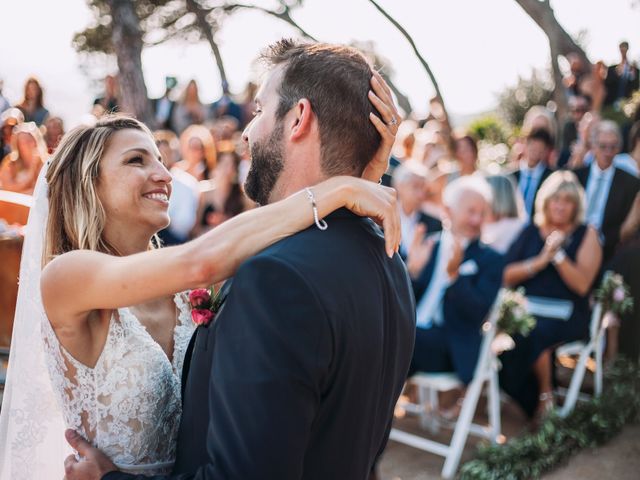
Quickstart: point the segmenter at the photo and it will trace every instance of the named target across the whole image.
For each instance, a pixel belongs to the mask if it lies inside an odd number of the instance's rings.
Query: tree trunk
[[[206,18],[207,12],[194,0],[186,0],[187,11],[191,12],[195,14],[198,28],[207,40],[213,53],[220,76],[222,92],[224,92],[228,86],[228,82],[223,60],[220,52],[219,47],[214,38],[212,25],[210,25]]]
[[[407,31],[389,14],[374,0],[369,0],[379,12],[393,24],[407,40],[412,48],[414,53],[427,73],[433,86],[434,87],[437,99],[441,105],[443,110],[445,127],[451,130],[451,125],[446,106],[437,81],[430,67],[417,48],[413,39]]]
[[[129,0],[107,0],[112,18],[112,40],[117,59],[119,71],[118,77],[120,86],[121,98],[121,111],[132,115],[146,124],[151,124],[152,116],[142,69],[141,55],[143,46],[142,33],[133,1]]]
[[[583,64],[590,69],[591,63],[585,52],[564,29],[559,23],[548,0],[515,0],[520,6],[536,23],[544,32],[548,39],[550,47],[552,71],[555,84],[554,93],[554,100],[557,105],[557,114],[558,118],[564,118],[568,109],[567,100],[562,83],[562,75],[559,68],[558,61],[558,56],[561,55],[565,56],[571,53],[578,55],[582,60]]]

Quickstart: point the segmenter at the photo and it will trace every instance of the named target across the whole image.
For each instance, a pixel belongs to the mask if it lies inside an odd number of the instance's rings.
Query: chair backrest
[[[483,325],[483,337],[480,348],[479,355],[474,374],[474,378],[481,378],[481,374],[486,371],[492,356],[492,344],[495,337],[499,310],[506,289],[501,288],[498,292],[491,308],[487,316],[487,320]]]
[[[0,219],[4,219],[10,224],[26,225],[30,208],[32,203],[32,196],[3,190],[0,190]]]
[[[590,340],[594,339],[598,334],[598,330],[599,330],[601,326],[602,312],[602,306],[601,302],[597,302],[594,306],[590,322]]]

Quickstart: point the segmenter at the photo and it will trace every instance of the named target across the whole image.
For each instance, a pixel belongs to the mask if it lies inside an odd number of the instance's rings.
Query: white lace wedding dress
[[[43,316],[43,329],[46,361],[54,391],[58,398],[67,428],[74,428],[109,457],[120,469],[129,473],[166,474],[170,472],[174,463],[176,442],[181,413],[181,375],[185,352],[195,327],[192,320],[186,294],[182,293],[173,297],[178,310],[178,320],[174,332],[174,349],[172,362],[128,308],[120,309],[112,316],[105,345],[94,368],[89,368],[72,357],[59,342],[48,320]]]

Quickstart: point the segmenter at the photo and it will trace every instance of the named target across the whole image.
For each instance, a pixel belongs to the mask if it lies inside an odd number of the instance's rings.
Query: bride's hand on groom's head
[[[379,115],[370,114],[370,120],[374,125],[380,134],[382,140],[376,153],[368,165],[363,173],[363,178],[377,183],[388,169],[388,164],[392,149],[401,119],[400,115],[393,100],[391,90],[385,81],[378,72],[374,71],[374,75],[371,79],[371,84],[372,90],[369,91],[369,99],[378,111]]]
[[[94,447],[79,434],[73,430],[65,430],[65,437],[70,446],[77,451],[81,459],[79,462],[73,454],[66,458],[64,463],[65,471],[65,480],[100,480],[105,474],[118,469],[104,453]]]

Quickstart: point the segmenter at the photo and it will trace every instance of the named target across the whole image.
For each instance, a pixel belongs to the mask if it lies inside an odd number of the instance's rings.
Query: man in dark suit
[[[162,130],[170,130],[175,132],[175,128],[173,124],[173,113],[175,106],[175,102],[171,97],[171,93],[177,84],[177,79],[168,75],[165,79],[165,92],[163,96],[159,98],[153,99],[151,101],[155,122],[155,128]]]
[[[410,372],[423,371],[430,372],[455,371],[462,382],[467,384],[472,380],[481,342],[481,327],[494,301],[502,281],[503,262],[501,255],[479,241],[480,234],[491,196],[490,187],[484,179],[476,177],[462,177],[450,183],[444,191],[443,200],[451,228],[427,239],[420,249],[414,249],[408,263],[417,302],[416,310],[417,328],[415,348]]]
[[[577,169],[575,173],[586,192],[586,206],[585,221],[601,232],[603,242],[603,265],[611,259],[619,242],[621,226],[630,210],[636,195],[640,187],[640,180],[632,175],[613,165],[614,158],[619,152],[622,146],[622,137],[618,127],[613,121],[601,121],[592,128],[592,143],[596,159],[590,165]]]
[[[426,187],[426,169],[420,165],[408,160],[393,171],[392,185],[397,190],[398,198],[398,205],[403,239],[399,252],[402,258],[406,259],[416,235],[422,240],[425,236],[442,230],[442,224],[440,220],[421,211],[422,205],[425,199]]]
[[[541,185],[552,172],[547,166],[548,159],[554,145],[553,139],[548,131],[544,129],[535,129],[527,137],[524,157],[520,162],[519,168],[513,174],[516,183],[524,201],[525,209],[528,216],[532,218],[535,212],[535,197]]]
[[[619,64],[608,67],[607,76],[605,81],[606,95],[604,105],[612,105],[620,99],[631,97],[634,91],[640,89],[640,79],[638,67],[630,63],[627,57],[629,47],[629,43],[625,41],[620,43],[619,47],[621,56],[621,60]]]
[[[408,371],[415,332],[415,308],[407,272],[399,256],[387,257],[381,233],[371,221],[342,209],[327,217],[327,231],[314,227],[275,244],[240,266],[214,324],[198,328],[188,351],[184,375],[183,411],[173,475],[161,479],[299,479],[366,480],[387,441],[396,402]],[[270,47],[262,57],[272,67],[256,98],[258,113],[243,134],[253,157],[246,185],[247,194],[259,204],[271,203],[331,176],[342,175],[360,176],[380,144],[380,138],[368,115],[374,109],[367,96],[373,71],[366,58],[353,48],[320,44],[303,45],[283,40]],[[142,478],[113,471],[103,476],[104,480]],[[91,449],[88,461],[95,462],[97,452]],[[387,112],[381,115],[388,125],[393,124]]]

